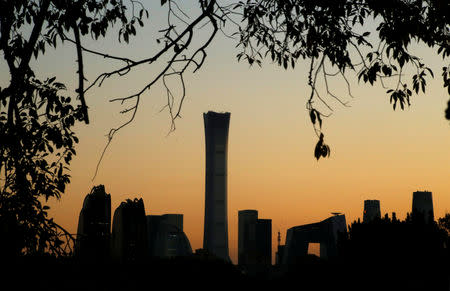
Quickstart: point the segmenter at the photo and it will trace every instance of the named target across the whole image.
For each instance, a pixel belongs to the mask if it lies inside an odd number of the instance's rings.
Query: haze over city
[[[316,138],[305,105],[309,92],[307,84],[307,62],[299,62],[294,70],[285,70],[266,60],[261,68],[236,61],[237,50],[234,42],[219,34],[208,50],[208,57],[203,68],[194,75],[186,75],[187,95],[175,131],[169,133],[171,124],[167,110],[161,111],[167,101],[166,93],[161,83],[144,95],[135,120],[116,135],[101,162],[97,176],[92,181],[109,129],[123,123],[128,118],[118,113],[126,107],[108,103],[108,99],[125,95],[143,84],[149,75],[158,71],[158,67],[131,73],[125,78],[108,78],[101,87],[91,90],[87,96],[91,121],[89,125],[79,124],[74,128],[80,140],[70,169],[71,181],[60,201],[50,200],[50,215],[71,233],[76,233],[77,219],[85,196],[94,185],[103,184],[111,197],[113,210],[126,198],[143,198],[147,214],[184,213],[184,229],[194,250],[201,248],[203,243],[205,179],[205,143],[202,113],[211,110],[231,113],[228,156],[228,227],[230,256],[233,262],[237,262],[237,227],[238,209],[257,209],[261,217],[272,219],[272,246],[275,253],[276,233],[280,231],[284,238],[287,229],[293,226],[320,221],[330,216],[331,211],[345,213],[348,224],[361,217],[364,200],[377,199],[381,201],[381,214],[395,212],[401,220],[411,208],[411,194],[417,190],[433,191],[434,212],[436,219],[450,211],[450,156],[447,151],[450,147],[449,122],[442,116],[448,97],[438,77],[429,81],[427,92],[412,97],[411,106],[403,110],[393,111],[386,90],[379,85],[358,84],[357,80],[351,79],[353,98],[347,95],[347,88],[337,79],[329,83],[334,92],[350,103],[348,109],[327,96],[327,101],[333,105],[333,114],[325,120],[324,127],[331,150],[331,157],[317,161],[313,154]],[[50,49],[40,58],[39,77],[57,76],[73,92],[77,85],[73,55],[75,48],[67,44],[55,51]],[[129,45],[117,43],[115,32],[105,39],[94,42],[86,37],[85,47],[102,48],[112,54],[142,56],[156,50],[154,34],[161,27],[145,26]],[[87,79],[91,80],[111,65],[97,57],[85,55]],[[422,46],[415,46],[415,52],[430,63],[437,75],[442,66],[441,59]],[[163,16],[158,3],[148,5],[155,23],[162,23]],[[9,81],[8,71],[0,70],[0,84],[3,88]],[[175,96],[180,96],[180,84],[175,80],[171,80]],[[324,90],[324,83],[319,89]]]
[[[150,72],[140,71],[122,79],[107,80],[102,87],[94,89],[87,97],[91,120],[90,126],[80,124],[75,128],[80,140],[70,172],[72,179],[60,201],[51,201],[51,212],[56,221],[75,234],[78,214],[85,196],[94,185],[103,184],[111,195],[113,210],[126,198],[143,197],[147,214],[183,213],[186,232],[194,249],[201,247],[203,238],[205,145],[202,113],[210,110],[231,112],[228,161],[228,215],[230,256],[234,262],[237,258],[237,211],[241,209],[258,209],[261,216],[272,219],[273,237],[272,246],[276,245],[276,231],[284,234],[289,227],[321,220],[334,211],[345,213],[348,223],[362,216],[363,200],[378,199],[382,201],[382,214],[396,211],[399,218],[404,218],[411,207],[411,192],[418,190],[428,190],[433,192],[435,216],[440,217],[450,210],[450,166],[448,123],[443,117],[447,95],[438,78],[431,80],[426,93],[413,96],[411,106],[402,111],[394,111],[382,86],[357,85],[356,80],[351,80],[354,99],[348,96],[342,82],[334,81],[329,85],[350,102],[350,108],[344,108],[329,98],[335,110],[324,126],[327,133],[327,141],[331,148],[331,158],[317,161],[312,154],[316,140],[305,105],[307,95],[306,72],[301,64],[294,70],[285,70],[267,61],[261,67],[249,67],[247,63],[236,61],[237,48],[220,34],[209,50],[206,63],[202,70],[186,79],[187,97],[175,130],[169,134],[170,122],[167,111],[160,111],[166,102],[166,96],[161,84],[145,95],[134,122],[117,134],[102,160],[97,177],[92,181],[109,129],[123,122],[125,117],[119,114],[120,108],[106,100],[127,93],[144,82]],[[58,75],[72,90],[76,86],[74,61],[72,57],[74,47],[66,46],[55,51],[50,50],[41,59],[47,66],[38,73],[42,76]],[[148,36],[159,28],[148,26],[131,41],[131,45],[117,44],[115,35],[95,43],[86,38],[86,46],[99,48],[122,55],[145,55],[155,48],[154,39]],[[87,78],[92,79],[108,65],[98,58],[86,55]],[[440,58],[428,53],[428,49],[418,46],[416,51],[433,65],[437,72],[440,68]],[[8,72],[1,70],[2,87],[8,80]]]

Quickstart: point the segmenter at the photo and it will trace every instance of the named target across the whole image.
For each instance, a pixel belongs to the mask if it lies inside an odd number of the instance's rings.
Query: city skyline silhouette
[[[450,290],[450,43],[449,2],[437,0],[397,1],[286,1],[172,0],[150,1],[118,0],[0,0],[0,259],[6,270],[0,289],[12,282],[17,290],[65,286],[71,289],[141,289],[156,285],[188,289],[192,286],[263,289],[340,290]]]
[[[184,213],[187,222],[186,224],[187,234],[192,244],[192,248],[195,249],[202,248],[203,240],[199,239],[198,235],[193,234],[188,230],[192,228],[192,223],[189,222],[192,217],[192,212],[191,215],[185,213],[185,207],[182,205],[177,208],[168,207],[159,209],[151,207],[161,201],[152,200],[142,194],[142,196],[122,193],[118,195],[113,195],[112,199],[116,203],[121,203],[118,199],[126,197],[133,197],[144,198],[146,205],[150,205],[147,211],[147,214],[180,213]],[[231,257],[233,262],[237,262],[237,221],[236,216],[238,210],[247,208],[258,209],[265,217],[267,212],[267,207],[261,207],[257,199],[255,203],[247,202],[241,207],[235,204],[235,209],[228,211],[230,229],[229,233],[230,239],[229,241]],[[299,219],[288,224],[283,217],[278,220],[277,224],[273,224],[273,233],[281,231],[284,240],[287,229],[295,225],[306,224],[326,218],[328,214],[335,211],[344,212],[345,207],[336,207],[331,204],[328,209],[322,210],[321,209],[320,214],[310,213],[313,218]],[[358,203],[363,203],[363,200],[383,197],[382,193],[372,194],[374,195],[367,194],[348,201],[347,202],[354,206],[349,212],[348,222],[362,218],[362,205],[354,205]],[[383,201],[387,199],[381,199],[383,203],[381,214],[387,213],[396,212],[399,218],[401,219],[405,218],[410,209],[411,192],[402,195],[404,201],[401,202],[400,212],[397,208],[387,207],[383,205],[389,205],[389,199],[387,200],[388,204]],[[195,216],[202,221],[203,219],[200,214],[203,210],[202,206],[205,201],[201,201],[198,205],[193,206],[194,216]],[[272,260],[274,263],[275,257],[275,239],[276,235],[272,235]],[[233,199],[238,198],[232,190],[230,193],[230,201],[233,202]],[[436,208],[438,212],[442,212],[442,207],[438,204]],[[196,178],[202,179],[202,173],[198,172]],[[302,205],[310,208],[313,204],[306,203]],[[313,253],[317,254],[320,252],[313,247]],[[276,201],[276,197],[272,197],[267,201]],[[233,122],[231,122],[231,135],[233,131]],[[438,193],[438,199],[442,197],[442,193]],[[230,159],[233,159],[233,154],[231,153]],[[301,198],[303,196],[299,194],[297,198]],[[365,198],[357,202],[358,198],[360,199],[363,197]],[[202,228],[197,232],[203,232]],[[286,200],[287,205],[291,203]],[[69,221],[73,221],[73,219],[68,218]],[[416,187],[413,191],[419,190]],[[200,223],[201,227],[203,227],[203,223]],[[189,191],[189,189],[184,189],[185,191]],[[300,210],[298,214],[302,215]],[[362,188],[361,192],[365,192]],[[160,199],[164,199],[162,196]],[[276,215],[274,219],[276,221]]]
[[[349,222],[360,216],[361,201],[369,198],[383,201],[383,209],[388,213],[395,211],[403,219],[409,209],[410,193],[419,189],[429,189],[434,192],[436,217],[441,217],[450,210],[450,186],[448,182],[450,137],[448,133],[448,122],[441,116],[446,100],[444,91],[437,79],[430,80],[426,95],[415,96],[410,107],[402,112],[393,112],[381,86],[365,88],[353,80],[354,96],[350,108],[337,109],[326,125],[332,152],[330,158],[317,161],[313,155],[315,136],[304,108],[304,97],[307,90],[307,83],[298,81],[307,75],[300,64],[295,71],[285,71],[266,64],[260,69],[240,63],[234,64],[225,60],[234,57],[234,46],[220,39],[214,45],[207,64],[197,77],[188,79],[191,98],[187,99],[175,131],[169,134],[170,122],[166,112],[158,113],[165,101],[163,88],[155,89],[144,101],[142,111],[137,114],[135,122],[113,140],[102,161],[97,177],[92,181],[96,166],[105,143],[105,135],[111,126],[121,123],[121,115],[106,113],[117,107],[108,103],[103,97],[119,95],[142,80],[143,75],[131,75],[124,84],[119,82],[95,89],[89,105],[96,114],[89,126],[79,126],[79,145],[71,166],[72,181],[61,201],[50,200],[50,214],[73,234],[76,229],[75,215],[87,192],[95,185],[104,184],[114,196],[111,201],[114,209],[125,196],[142,197],[150,212],[157,214],[183,212],[193,248],[201,248],[203,243],[203,215],[196,209],[204,200],[204,134],[202,113],[209,110],[233,112],[233,119],[230,124],[229,165],[229,200],[230,254],[233,260],[237,261],[237,219],[234,214],[240,209],[252,208],[261,210],[261,216],[273,218],[273,229],[285,232],[288,226],[318,221],[333,211],[345,212]],[[58,74],[69,84],[73,78],[72,74],[51,68],[42,71],[43,75]],[[64,63],[62,54],[50,51],[42,62],[51,62],[54,58]],[[152,46],[144,40],[136,40],[131,53],[139,54],[137,47]],[[437,65],[441,62],[424,49],[424,53]],[[339,83],[333,83],[338,92],[345,93],[346,89]],[[100,69],[101,63],[93,59],[91,66]],[[113,39],[104,42],[114,43]]]
[[[343,234],[347,234],[347,226],[361,222],[367,224],[384,220],[395,221],[399,221],[396,212],[381,214],[380,200],[365,200],[363,204],[361,216],[356,219],[352,222],[346,222],[345,213],[335,212],[329,213],[332,215],[324,218],[321,222],[309,222],[303,225],[293,225],[288,228],[284,236],[278,230],[277,244],[272,243],[275,232],[271,226],[271,219],[258,219],[258,210],[238,210],[238,217],[241,222],[241,215],[243,225],[239,225],[238,240],[239,238],[239,249],[242,249],[242,259],[230,262],[237,265],[240,260],[245,265],[259,264],[264,265],[270,260],[270,265],[295,261],[295,256],[291,254],[298,252],[304,255],[313,255],[325,259],[337,257],[337,249],[335,244],[338,240],[339,233]],[[104,245],[105,230],[104,229],[106,222],[111,230],[109,236],[111,236],[114,224],[111,216],[109,223],[103,215],[105,207],[111,212],[109,198],[111,194],[107,194],[108,198],[108,202],[93,202],[86,204],[86,200],[92,200],[91,196],[97,192],[103,197],[102,192],[106,194],[104,185],[94,186],[91,192],[86,195],[85,202],[80,212],[78,223],[78,230],[76,234],[73,233],[75,254],[80,257],[80,243],[91,237],[92,239],[99,235],[101,235],[96,239],[100,239],[96,246],[91,243],[91,247],[85,247],[81,257],[87,258],[92,257],[104,257],[114,256],[115,251],[111,250],[111,255],[109,255],[110,243],[112,248],[114,244],[114,234],[111,238],[111,241],[106,243],[107,249]],[[190,245],[189,237],[183,233],[184,238],[189,246],[190,252],[182,251],[178,254],[166,248],[170,245],[163,245],[158,241],[159,247],[159,251],[155,252],[151,250],[156,241],[156,233],[160,231],[157,220],[172,219],[181,220],[181,228],[177,226],[182,232],[183,228],[183,213],[157,215],[145,212],[145,206],[142,204],[143,211],[139,210],[147,217],[147,225],[148,239],[141,242],[151,248],[150,251],[145,251],[140,257],[163,257],[190,256],[194,253]],[[406,215],[406,221],[412,217],[420,217],[425,224],[437,223],[434,219],[434,206],[432,202],[432,192],[426,191],[414,191],[411,196],[412,206],[410,210]],[[279,257],[280,246],[285,246],[289,244],[295,231],[300,233],[306,231],[306,245],[299,244],[300,249],[296,251],[291,250],[289,254]],[[252,255],[248,258],[247,252],[253,252],[258,248],[267,248],[264,236],[269,235],[270,232],[270,253],[269,260],[265,259],[261,262]],[[228,257],[223,258],[221,253],[215,253],[213,248],[209,249],[205,249],[205,243],[202,248],[195,250],[195,253],[202,252],[215,256],[226,262],[230,261]],[[89,224],[95,225],[99,224],[100,230],[94,231],[95,228],[90,231],[83,230],[80,226]],[[123,235],[127,228],[134,227],[130,224],[116,223],[122,227],[119,237]],[[157,235],[159,240],[163,236],[171,237],[170,233],[165,230],[162,233]],[[116,210],[116,213],[125,203],[131,203],[133,198],[127,198],[126,201],[122,202]],[[247,223],[254,224],[252,230],[248,229]],[[87,217],[86,208],[90,204],[90,211]],[[269,224],[268,233],[264,225],[268,222]],[[258,235],[258,227],[262,227],[259,231],[264,231]],[[253,238],[249,240],[248,235],[252,233]],[[205,202],[204,209],[206,214],[207,205]],[[333,222],[334,217],[338,219],[338,222]],[[208,231],[215,232],[214,227]],[[84,253],[93,252],[90,256]],[[142,198],[138,201],[143,204]],[[262,226],[256,226],[261,222]],[[178,225],[178,222],[172,225]],[[252,247],[251,244],[257,244]],[[103,255],[98,252],[103,252]]]

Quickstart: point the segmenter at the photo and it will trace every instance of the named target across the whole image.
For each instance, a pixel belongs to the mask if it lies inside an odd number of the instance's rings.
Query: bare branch
[[[146,90],[150,90],[153,85],[162,79],[163,84],[166,90],[167,99],[167,103],[161,110],[167,108],[171,119],[171,128],[169,133],[175,130],[175,120],[181,117],[181,110],[186,97],[186,88],[184,78],[184,74],[191,64],[194,64],[193,74],[201,68],[207,56],[206,48],[210,45],[216,34],[219,29],[217,21],[221,19],[218,15],[214,14],[215,0],[202,7],[202,13],[189,24],[176,15],[180,12],[187,18],[187,16],[175,2],[169,1],[168,23],[166,29],[159,31],[165,34],[163,38],[166,42],[165,47],[151,57],[136,61],[123,58],[114,58],[126,62],[126,65],[112,71],[103,73],[97,76],[95,80],[91,83],[88,89],[95,85],[101,86],[105,80],[114,75],[125,75],[136,67],[145,64],[150,65],[161,58],[162,56],[170,53],[169,49],[173,48],[173,54],[159,73],[153,78],[142,88],[129,96],[113,98],[109,102],[120,102],[122,105],[125,101],[136,99],[135,105],[121,111],[122,114],[132,112],[132,116],[128,120],[118,127],[111,129],[107,136],[108,140],[96,168],[94,180],[98,172],[100,164],[115,134],[133,121],[139,107],[139,101],[142,95]],[[195,28],[201,29],[203,19],[209,20],[205,23],[212,26],[213,29],[209,36],[193,53],[189,54],[189,57],[182,53],[192,46],[193,32]],[[182,90],[179,102],[175,103],[175,97],[166,81],[167,77],[177,74]],[[175,30],[175,26],[171,23],[170,15],[172,15],[187,25],[180,34]],[[109,57],[100,53],[94,52],[90,52],[100,56]],[[175,7],[178,12],[173,11]],[[172,8],[171,4],[175,4]],[[176,68],[175,64],[179,64]]]
[[[350,107],[347,103],[349,102],[344,102],[339,98],[337,96],[330,92],[328,85],[327,76],[327,72],[326,74],[324,63],[322,66],[323,75],[326,89],[327,93],[335,99],[342,105],[346,107]]]
[[[89,124],[88,109],[88,108],[85,101],[84,90],[84,81],[85,79],[83,69],[83,61],[81,44],[80,35],[77,23],[73,22],[72,26],[74,33],[78,60],[77,58],[78,65],[78,69],[79,85],[77,90],[75,91],[77,92],[81,102],[81,109],[83,113],[83,117],[86,124]]]

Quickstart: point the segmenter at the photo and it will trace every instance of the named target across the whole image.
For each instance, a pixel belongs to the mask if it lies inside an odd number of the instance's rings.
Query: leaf
[[[319,144],[319,142],[318,142],[315,147],[314,154],[315,157],[318,161],[321,155],[321,146]]]
[[[315,110],[313,108],[310,112],[310,118],[312,123],[315,124],[316,120]]]
[[[321,149],[321,155],[322,157],[326,157],[328,155],[327,146],[325,145],[323,145]]]
[[[132,35],[136,35],[136,31],[133,25],[130,26],[130,31]]]

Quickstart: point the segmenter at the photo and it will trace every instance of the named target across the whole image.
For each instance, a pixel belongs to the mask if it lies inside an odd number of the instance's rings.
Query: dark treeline
[[[299,286],[301,290],[450,290],[450,243],[449,230],[444,228],[432,220],[426,224],[424,217],[419,214],[412,216],[408,215],[404,221],[388,218],[376,219],[368,223],[356,221],[351,224],[347,234],[340,234],[338,241],[339,256],[335,258],[324,260],[312,254],[298,259],[296,264],[280,267],[278,276],[271,281],[281,285],[292,285]]]
[[[14,290],[152,290],[171,290],[181,288],[194,287],[203,289],[210,287],[232,287],[237,283],[241,284],[249,280],[234,265],[215,258],[205,258],[200,256],[165,258],[154,258],[139,262],[131,262],[121,263],[112,261],[104,262],[93,262],[81,261],[74,258],[34,257],[23,257],[8,265],[2,275],[2,286],[14,286]],[[207,286],[212,282],[216,282],[211,286]]]
[[[301,290],[450,290],[450,261],[448,232],[433,221],[427,224],[423,218],[409,216],[403,221],[389,218],[377,219],[368,223],[355,222],[350,225],[348,233],[339,238],[339,257],[325,260],[313,255],[298,258],[294,264],[260,268],[243,272],[241,268],[207,255],[196,254],[189,257],[178,257],[162,259],[154,258],[139,262],[118,263],[110,260],[91,262],[74,257],[68,258],[58,258],[42,256],[20,257],[11,262],[1,261],[8,264],[2,280],[3,284],[14,284],[17,289],[34,288],[77,290],[140,290],[158,288],[170,289],[179,288],[216,289],[240,288],[281,290],[287,288]]]
[[[354,222],[349,228],[348,235],[339,239],[340,260],[348,269],[348,274],[353,279],[348,281],[359,282],[367,287],[363,290],[449,290],[450,284],[450,268],[449,239],[448,232],[431,219],[427,221],[420,213],[408,215],[404,221],[400,221],[395,218],[391,219],[386,216],[368,223]]]

